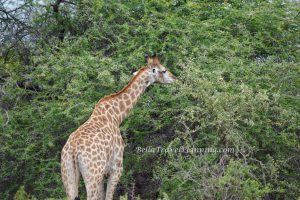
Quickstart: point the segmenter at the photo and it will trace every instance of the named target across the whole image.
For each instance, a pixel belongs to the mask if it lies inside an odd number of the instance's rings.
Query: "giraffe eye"
[[[155,67],[152,71],[153,71],[154,74],[156,71]]]
[[[166,73],[167,70],[164,70],[161,72]]]

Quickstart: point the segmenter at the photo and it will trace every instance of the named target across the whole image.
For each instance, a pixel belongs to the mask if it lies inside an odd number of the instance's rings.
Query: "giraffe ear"
[[[135,76],[138,72],[138,71],[135,72],[131,73]]]
[[[132,76],[133,75],[135,75],[139,72],[138,71],[137,72],[135,68],[134,67],[131,71]]]
[[[136,75],[138,71],[134,68],[131,70],[131,74],[135,76]]]

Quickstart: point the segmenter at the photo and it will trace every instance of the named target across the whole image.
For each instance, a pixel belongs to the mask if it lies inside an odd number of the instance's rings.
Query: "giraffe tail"
[[[75,159],[73,158],[75,157],[68,152],[62,151],[61,164],[61,170],[63,183],[69,200],[80,200],[79,197],[78,193],[79,177],[80,176],[79,173],[80,173]]]

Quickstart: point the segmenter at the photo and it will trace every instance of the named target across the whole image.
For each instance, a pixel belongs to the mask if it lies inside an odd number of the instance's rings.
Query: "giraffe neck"
[[[109,96],[107,96],[101,99],[97,105],[98,109],[105,110],[105,112],[108,116],[109,119],[110,117],[119,126],[122,122],[128,115],[137,102],[139,98],[144,92],[147,87],[151,84],[153,83],[153,82],[149,76],[147,71],[145,67],[139,70],[139,71],[131,80],[126,87],[125,87],[120,91],[116,93]]]

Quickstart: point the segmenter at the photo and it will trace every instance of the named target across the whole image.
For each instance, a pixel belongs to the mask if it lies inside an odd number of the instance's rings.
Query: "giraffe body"
[[[160,64],[156,55],[153,59],[146,57],[148,66],[140,69],[134,76],[127,86],[119,92],[103,98],[97,103],[93,112],[88,120],[70,135],[61,153],[61,171],[63,183],[69,200],[78,199],[78,187],[80,175],[83,177],[87,193],[87,200],[111,200],[117,184],[122,173],[123,153],[125,145],[119,130],[119,126],[126,116],[136,103],[140,96],[150,84],[155,82],[166,83],[172,83],[176,78]],[[108,177],[107,187],[105,192],[103,181],[105,177]]]

